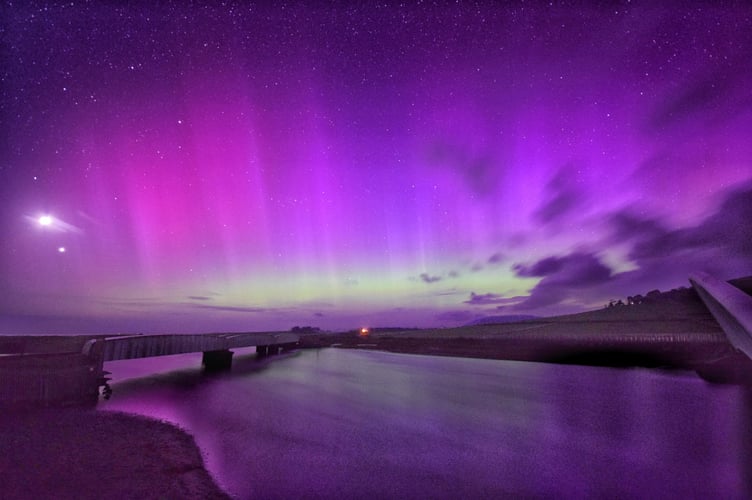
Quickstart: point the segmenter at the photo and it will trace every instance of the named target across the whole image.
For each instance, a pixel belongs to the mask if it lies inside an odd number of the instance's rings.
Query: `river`
[[[113,398],[100,404],[100,410],[136,413],[172,422],[193,434],[204,455],[207,467],[223,488],[236,498],[421,498],[580,497],[746,498],[752,490],[750,451],[752,447],[750,395],[739,387],[711,385],[690,374],[638,369],[628,370],[474,359],[408,355],[334,348],[299,352],[257,362],[252,355],[236,355],[232,373],[215,376],[201,375],[200,354],[107,363],[106,369],[113,371]]]

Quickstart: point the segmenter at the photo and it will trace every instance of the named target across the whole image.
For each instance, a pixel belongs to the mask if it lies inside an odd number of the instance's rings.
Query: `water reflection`
[[[625,370],[421,356],[330,349],[304,352],[260,364],[248,357],[235,359],[232,374],[203,378],[198,364],[167,374],[119,384],[113,370],[115,395],[101,408],[139,413],[174,422],[191,432],[206,455],[208,467],[226,490],[238,497],[371,497],[635,496],[744,498],[751,489],[746,471],[749,455],[749,396],[737,387],[712,386],[690,375],[674,375],[644,370]]]

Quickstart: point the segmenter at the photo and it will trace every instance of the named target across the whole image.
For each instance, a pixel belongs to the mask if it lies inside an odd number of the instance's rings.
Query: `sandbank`
[[[55,498],[222,499],[230,498],[217,485],[206,470],[200,451],[192,437],[174,425],[138,416],[84,409],[63,408],[3,413],[0,417],[0,481],[3,499]]]

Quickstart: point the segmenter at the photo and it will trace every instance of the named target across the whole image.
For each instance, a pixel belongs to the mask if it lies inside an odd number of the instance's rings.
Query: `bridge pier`
[[[206,372],[215,372],[228,371],[231,369],[232,363],[233,351],[227,350],[221,350],[207,351],[203,352],[202,364]]]
[[[298,343],[296,342],[289,342],[285,343],[263,345],[256,346],[256,353],[259,358],[268,356],[277,355],[282,353],[287,352],[297,347]]]
[[[279,344],[280,350],[280,352],[288,352],[295,349],[297,346],[298,348],[298,342],[289,342],[285,343]]]

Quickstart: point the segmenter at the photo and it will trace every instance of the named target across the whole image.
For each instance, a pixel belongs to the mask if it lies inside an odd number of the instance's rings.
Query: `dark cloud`
[[[497,252],[492,255],[488,258],[487,263],[492,265],[501,263],[505,260],[505,256],[502,254]]]
[[[676,229],[671,229],[658,220],[637,215],[631,211],[624,211],[616,214],[610,219],[613,242],[629,242],[633,245],[628,257],[640,264],[655,259],[674,259],[680,254],[693,251],[715,249],[727,257],[752,259],[752,182],[728,193],[718,210],[696,226]]]
[[[577,184],[577,170],[572,166],[567,166],[560,169],[557,173],[548,183],[546,189],[546,199],[534,214],[535,219],[545,224],[551,223],[563,218],[577,210],[583,201],[584,194]]]
[[[427,273],[423,273],[419,275],[419,277],[424,283],[430,284],[441,281],[443,277],[439,276],[434,276],[430,275]]]
[[[672,149],[658,151],[639,164],[630,177],[630,181],[644,191],[651,193],[658,193],[673,200],[678,204],[689,201],[690,193],[684,189],[684,182],[677,182],[677,176],[690,172],[710,172],[705,158],[683,151]]]
[[[499,168],[495,159],[489,154],[477,154],[460,145],[443,142],[437,142],[430,150],[428,154],[428,163],[453,170],[459,174],[474,193],[484,196],[494,193],[498,182]]]
[[[648,116],[644,127],[647,134],[663,133],[668,128],[692,122],[706,130],[713,129],[718,123],[733,120],[738,114],[746,112],[752,102],[749,92],[749,81],[752,76],[752,69],[748,63],[748,55],[739,54],[720,65],[698,74],[688,74],[686,79],[673,89],[666,101]]]
[[[680,228],[671,228],[661,220],[638,214],[633,210],[626,210],[613,215],[608,221],[612,231],[610,245],[629,245],[628,257],[638,268],[614,276],[607,282],[588,292],[593,299],[599,294],[601,298],[623,297],[657,288],[664,290],[688,284],[688,275],[701,271],[726,279],[752,274],[752,181],[730,191],[714,211],[697,225]]]
[[[662,106],[655,110],[649,118],[648,125],[650,130],[661,130],[676,123],[680,122],[717,104],[728,91],[728,86],[725,78],[719,78],[718,74],[699,81],[693,81],[675,94]]]
[[[202,304],[198,304],[190,303],[189,306],[194,309],[206,309],[220,311],[236,312],[245,313],[259,313],[268,312],[269,309],[254,307],[232,306],[218,306]]]
[[[731,253],[741,257],[752,259],[752,181],[745,186],[734,190],[727,196],[717,212],[707,219],[688,235],[694,245],[706,245],[723,246]]]
[[[629,255],[632,260],[639,262],[649,259],[658,258],[668,258],[674,256],[679,253],[689,251],[696,247],[699,242],[695,240],[695,236],[699,236],[699,234],[693,236],[692,231],[684,229],[672,230],[661,234],[657,234],[650,238],[642,238],[635,243]]]
[[[548,257],[537,262],[531,265],[517,264],[513,265],[513,269],[518,276],[523,277],[543,277],[558,272],[564,264],[563,259],[558,257]]]
[[[469,300],[462,302],[466,304],[483,306],[488,305],[495,305],[504,304],[506,305],[520,301],[521,297],[505,297],[502,295],[492,293],[478,294],[471,292]]]
[[[476,263],[471,266],[471,271],[473,272],[477,272],[483,270],[483,265],[478,263]]]
[[[156,298],[135,298],[121,299],[106,297],[100,297],[102,298],[92,299],[94,302],[105,305],[114,310],[124,310],[129,311],[140,310],[145,311],[150,310],[167,309],[175,306],[174,302],[164,300]]]
[[[456,270],[451,270],[445,273],[439,274],[422,273],[417,277],[411,275],[408,279],[414,282],[419,280],[425,283],[430,284],[445,280],[455,279],[460,277],[461,273]]]
[[[324,313],[319,312],[315,312],[314,315],[316,317],[323,317],[325,316]]]
[[[513,267],[519,277],[544,277],[532,290],[528,298],[521,302],[512,306],[513,310],[529,310],[556,305],[567,299],[580,294],[582,289],[603,284],[610,280],[612,273],[610,269],[601,263],[597,256],[588,253],[577,252],[561,257],[548,257],[530,265],[524,265],[518,264]]]
[[[661,222],[655,219],[636,214],[630,211],[616,213],[610,220],[613,240],[617,242],[632,241],[632,248],[629,254],[630,259],[637,261],[656,256],[667,256],[686,246],[683,231],[675,231],[671,230]]]
[[[539,309],[562,312],[571,304],[586,304],[615,297],[624,297],[656,288],[664,290],[688,284],[687,279],[693,272],[704,271],[725,279],[752,274],[752,181],[727,193],[717,209],[696,225],[674,229],[659,219],[648,217],[632,209],[614,214],[608,221],[611,231],[610,245],[630,245],[628,256],[638,268],[613,275],[594,253],[578,252],[563,256],[553,256],[528,264],[516,264],[513,268],[518,277],[542,278],[524,301],[508,306],[500,305],[499,309],[507,311],[527,311]],[[494,301],[495,296],[478,296],[474,302]]]
[[[436,315],[436,319],[443,321],[459,322],[464,323],[477,319],[478,315],[473,313],[469,311],[463,311],[460,310],[456,311],[447,311]]]
[[[200,301],[205,301],[214,300],[210,297],[204,296],[188,296],[187,298],[191,300]]]
[[[625,240],[637,238],[641,239],[646,238],[653,238],[660,237],[669,232],[668,228],[658,220],[643,216],[630,211],[625,211],[614,214],[609,222],[614,237],[618,240]]]

